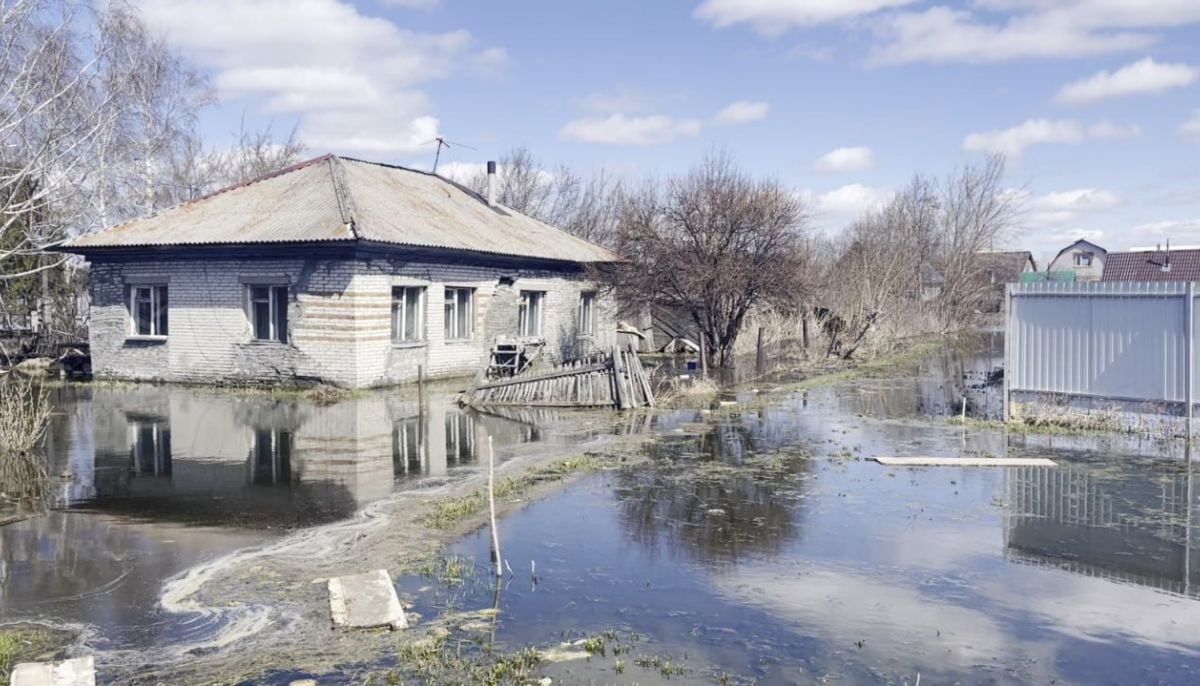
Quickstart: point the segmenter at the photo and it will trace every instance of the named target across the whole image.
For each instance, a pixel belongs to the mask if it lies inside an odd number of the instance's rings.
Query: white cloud
[[[1006,129],[972,133],[965,137],[962,144],[963,150],[1002,154],[1013,160],[1018,160],[1027,148],[1036,144],[1078,144],[1088,139],[1102,139],[1125,138],[1140,135],[1140,129],[1135,126],[1119,126],[1105,120],[1086,127],[1074,120],[1029,119],[1019,125]]]
[[[384,5],[409,9],[413,9],[426,10],[434,8],[440,4],[440,0],[381,0]]]
[[[694,17],[708,22],[720,28],[743,23],[750,25],[761,34],[769,36],[778,36],[791,29],[835,22],[873,13],[883,9],[908,5],[916,0],[705,0],[694,12]]]
[[[656,103],[656,98],[642,92],[627,88],[621,88],[611,92],[596,92],[579,99],[575,104],[581,109],[588,112],[610,114],[614,113],[629,114],[646,111],[654,107]]]
[[[634,115],[619,111],[619,106],[632,103],[626,99],[590,96],[580,103],[586,106],[608,105],[618,109],[607,116],[589,116],[570,121],[561,128],[559,134],[563,139],[590,143],[646,146],[669,143],[678,139],[698,136],[707,123],[696,118],[681,118],[658,114]],[[727,106],[714,116],[710,123],[720,125],[738,125],[762,119],[766,116],[769,106],[764,102],[737,101]]]
[[[981,63],[1027,58],[1073,58],[1143,49],[1157,42],[1159,37],[1153,30],[1200,23],[1200,4],[1192,0],[1061,0],[983,0],[973,3],[975,11],[937,6],[918,12],[902,12],[886,15],[875,23],[876,36],[882,43],[872,52],[871,61],[880,64],[915,62],[958,62]]]
[[[808,206],[813,208],[821,221],[832,224],[842,224],[856,219],[866,212],[879,209],[893,198],[895,194],[892,190],[855,183],[842,186],[824,193],[819,193],[809,190],[800,191],[800,198]]]
[[[814,163],[813,167],[815,171],[830,173],[859,172],[871,169],[875,166],[874,153],[869,147],[839,147],[825,154]]]
[[[722,109],[715,117],[715,123],[722,125],[739,125],[763,119],[768,115],[769,104],[764,102],[736,101]]]
[[[138,5],[150,27],[166,35],[172,44],[215,73],[214,82],[224,98],[243,98],[269,113],[298,116],[300,137],[312,148],[390,154],[414,152],[439,131],[430,99],[416,86],[470,70],[494,70],[508,59],[502,49],[477,50],[470,32],[423,33],[406,30],[383,18],[366,16],[345,0],[145,0]]]
[[[666,143],[680,138],[693,137],[699,134],[702,128],[702,122],[692,119],[679,119],[661,115],[631,116],[618,113],[603,117],[587,117],[568,122],[560,131],[560,136],[568,140],[592,143],[645,146]]]
[[[1067,104],[1085,104],[1107,99],[1141,95],[1152,95],[1193,84],[1200,76],[1200,69],[1186,64],[1157,62],[1148,57],[1127,65],[1115,71],[1102,71],[1090,77],[1066,84],[1057,94],[1056,101]]]
[[[1191,244],[1200,244],[1200,219],[1188,220],[1165,220],[1145,223],[1135,226],[1129,233],[1131,244],[1143,244],[1147,245],[1164,243],[1168,240],[1175,246]]]
[[[1106,120],[1091,125],[1086,129],[1086,133],[1089,138],[1100,139],[1119,139],[1136,137],[1141,135],[1142,131],[1140,127],[1135,125],[1118,125]]]
[[[1200,109],[1198,109],[1189,120],[1186,121],[1180,126],[1179,131],[1182,135],[1200,143]]]
[[[1092,188],[1082,188],[1070,190],[1050,192],[1028,201],[1029,214],[1028,220],[1031,225],[1040,228],[1056,226],[1077,220],[1081,215],[1115,208],[1121,201],[1116,193],[1108,190]]]

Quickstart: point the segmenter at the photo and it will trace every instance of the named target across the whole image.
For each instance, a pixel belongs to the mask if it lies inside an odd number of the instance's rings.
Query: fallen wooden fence
[[[654,406],[654,399],[650,379],[636,352],[617,345],[610,353],[597,355],[558,365],[551,369],[532,369],[513,376],[479,383],[465,393],[460,402],[466,405],[477,406],[607,407],[626,409]]]

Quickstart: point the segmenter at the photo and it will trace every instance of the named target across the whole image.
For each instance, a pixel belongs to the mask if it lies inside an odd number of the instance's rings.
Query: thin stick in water
[[[495,559],[497,579],[503,577],[500,546],[496,517],[494,477],[494,458],[493,437],[489,434],[488,439],[489,465],[488,476],[488,490],[494,561]]]

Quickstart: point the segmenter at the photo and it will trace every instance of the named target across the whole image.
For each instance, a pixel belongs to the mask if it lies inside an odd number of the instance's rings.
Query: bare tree
[[[663,185],[650,181],[623,202],[617,247],[629,262],[619,271],[618,284],[626,296],[688,313],[705,339],[711,360],[722,367],[732,365],[734,346],[746,316],[754,306],[772,299],[781,300],[797,296],[800,254],[799,238],[809,216],[799,199],[776,180],[756,180],[744,172],[729,155],[715,151],[684,175],[670,178]]]
[[[940,182],[918,176],[884,207],[861,218],[845,234],[827,279],[824,313],[830,339],[828,352],[849,359],[879,324],[889,319],[906,319],[912,328],[952,329],[967,323],[993,287],[984,276],[982,251],[1006,240],[1014,229],[1019,212],[1014,195],[1000,188],[1005,164],[1002,157],[992,157],[979,166],[967,166]]]

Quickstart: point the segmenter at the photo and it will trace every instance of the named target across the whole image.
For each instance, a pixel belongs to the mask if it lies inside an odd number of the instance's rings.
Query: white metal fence
[[[1176,282],[1048,283],[1011,284],[1007,290],[1005,341],[1005,416],[1009,417],[1008,400],[1014,392],[1055,394],[1120,401],[1182,403],[1189,420],[1195,396],[1196,352],[1195,283]]]

